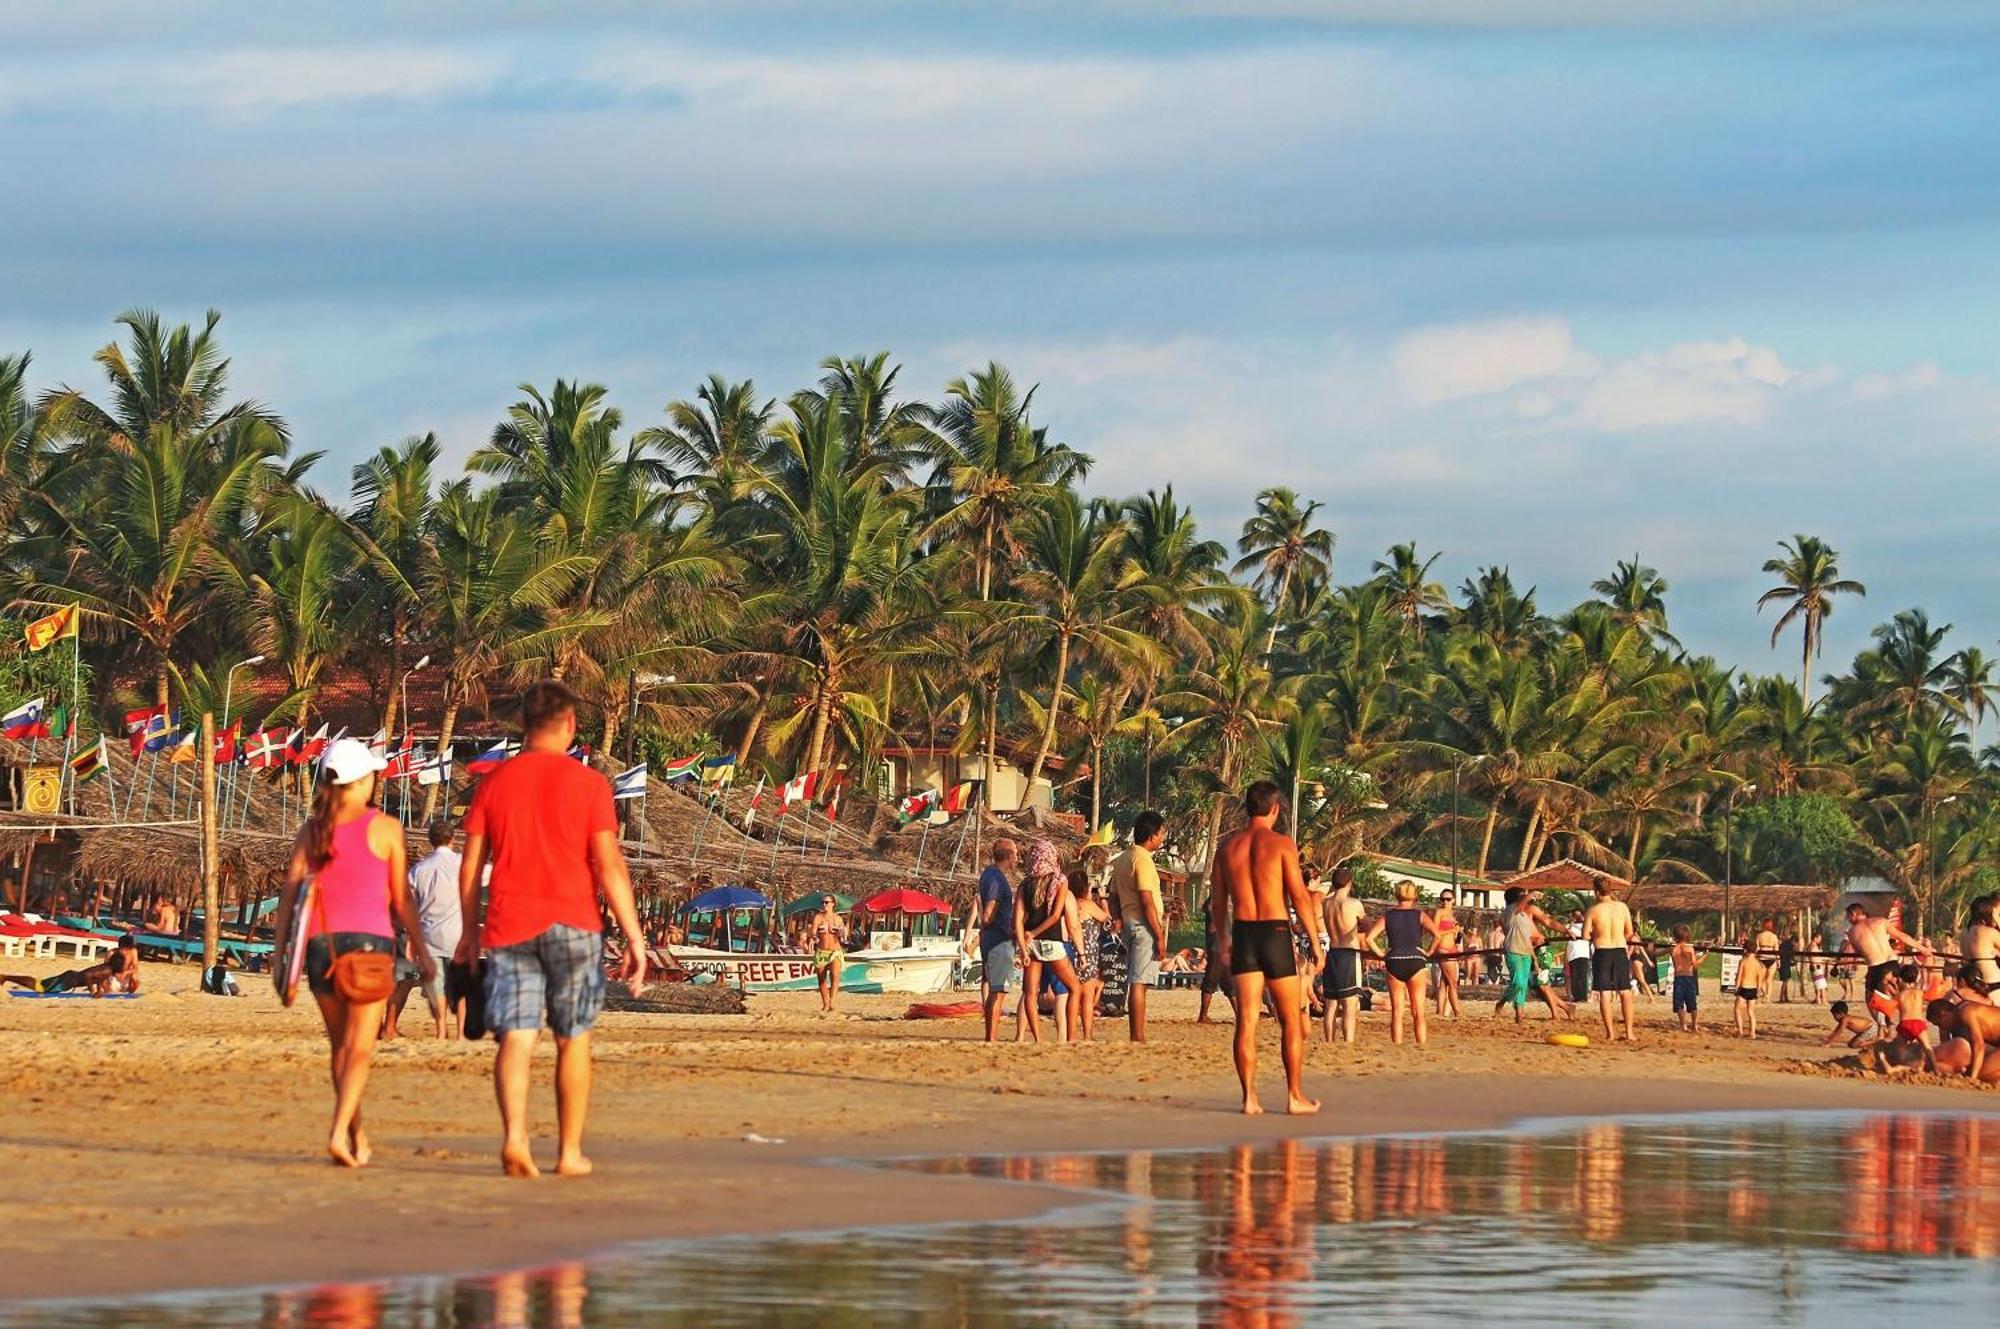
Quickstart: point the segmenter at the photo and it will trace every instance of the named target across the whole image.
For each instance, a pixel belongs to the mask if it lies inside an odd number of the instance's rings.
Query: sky
[[[90,356],[134,305],[187,321],[217,307],[237,389],[278,409],[337,497],[355,460],[428,429],[458,458],[479,444],[525,382],[601,381],[636,428],[716,371],[779,396],[814,379],[821,358],[890,350],[914,396],[997,359],[1037,391],[1035,421],[1093,458],[1092,493],[1172,487],[1229,541],[1261,488],[1282,483],[1324,503],[1340,580],[1360,579],[1390,543],[1414,540],[1450,586],[1495,563],[1557,611],[1634,553],[1667,576],[1675,630],[1690,648],[1752,670],[1797,669],[1794,638],[1772,651],[1762,563],[1794,532],[1824,537],[1870,593],[1828,620],[1826,666],[1844,666],[1874,624],[1913,604],[1956,626],[1949,645],[1995,648],[1998,533],[1985,514],[2000,468],[2000,7],[1912,0],[1072,0],[1035,3],[376,3],[323,6],[0,1],[0,352],[32,351],[36,382],[95,385]]]

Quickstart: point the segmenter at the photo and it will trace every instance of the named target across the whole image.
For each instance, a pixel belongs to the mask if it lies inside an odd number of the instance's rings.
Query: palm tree
[[[1137,628],[1143,606],[1129,591],[1145,576],[1125,557],[1129,531],[1124,522],[1094,513],[1087,517],[1075,497],[1063,491],[1029,515],[1024,534],[1025,561],[1012,579],[1024,605],[1013,616],[1021,630],[1042,633],[1055,654],[1051,690],[1037,750],[1027,777],[1030,792],[1039,781],[1054,739],[1074,652],[1092,653],[1105,663],[1117,657],[1160,660],[1165,653]]]
[[[1523,594],[1515,590],[1507,567],[1485,567],[1463,583],[1460,592],[1463,602],[1459,620],[1467,630],[1484,639],[1497,650],[1517,654],[1532,650],[1546,634],[1547,624],[1538,612],[1535,600],[1536,588],[1531,587]]]
[[[1268,657],[1274,648],[1277,629],[1288,610],[1297,608],[1289,601],[1295,585],[1324,582],[1330,578],[1335,539],[1333,533],[1312,524],[1322,504],[1316,500],[1302,503],[1294,490],[1277,485],[1258,493],[1255,512],[1245,523],[1237,546],[1241,557],[1232,570],[1238,575],[1255,571],[1253,586],[1270,596],[1272,615],[1264,653]]]
[[[1614,621],[1625,627],[1642,627],[1658,641],[1669,646],[1678,646],[1678,642],[1668,630],[1665,596],[1670,588],[1668,582],[1654,569],[1641,564],[1636,553],[1630,562],[1618,561],[1611,576],[1592,582],[1592,590],[1610,609]]]
[[[1878,717],[1893,712],[1906,724],[1921,710],[1955,711],[1956,704],[1949,691],[1952,675],[1952,658],[1943,655],[1942,646],[1951,629],[1950,623],[1934,628],[1923,609],[1900,610],[1890,623],[1876,626],[1870,633],[1876,644],[1856,657],[1850,678],[1835,695],[1848,694],[1848,712],[1855,717]]]
[[[201,334],[184,326],[168,331],[150,311],[131,311],[119,318],[131,335],[130,353],[111,343],[95,354],[111,387],[110,406],[100,406],[73,389],[58,389],[41,403],[50,430],[70,442],[47,485],[33,494],[37,525],[21,599],[41,609],[71,603],[137,646],[160,707],[169,705],[169,678],[183,634],[205,619],[220,549],[252,503],[288,486],[292,478],[278,464],[289,446],[282,421],[252,401],[224,405],[229,364],[212,336],[219,316],[212,310]]]
[[[1970,745],[1976,750],[1979,746],[1979,732],[1983,717],[1994,709],[1996,690],[1994,661],[1976,647],[1967,647],[1954,654],[1946,663],[1946,694],[1971,727]]]
[[[398,714],[404,700],[400,688],[407,648],[422,612],[419,592],[435,506],[434,471],[442,450],[434,433],[408,437],[395,447],[385,447],[352,470],[352,487],[357,506],[349,521],[349,535],[360,556],[359,573],[350,580],[357,600],[367,605],[379,636],[387,645],[382,730],[393,735],[400,719],[408,728],[408,715]]]
[[[715,520],[726,523],[731,510],[750,496],[770,449],[769,428],[777,406],[774,400],[760,397],[751,379],[731,384],[719,374],[710,374],[698,390],[694,401],[676,400],[666,405],[668,424],[639,431],[634,442],[658,451],[669,464],[693,476],[704,505]]]
[[[1161,705],[1189,716],[1173,733],[1173,742],[1180,747],[1198,740],[1213,741],[1219,752],[1215,791],[1211,796],[1204,843],[1206,870],[1211,872],[1226,802],[1242,775],[1242,760],[1262,726],[1281,722],[1289,704],[1282,684],[1269,670],[1258,648],[1268,614],[1258,601],[1215,615],[1210,658],[1184,672],[1175,691],[1161,697]]]
[[[274,519],[257,533],[254,563],[230,566],[227,573],[249,645],[284,673],[298,725],[308,727],[312,699],[328,663],[354,636],[353,626],[371,608],[365,601],[340,594],[354,555],[343,520],[324,505],[305,496],[293,496],[278,505]]]
[[[460,708],[481,696],[489,678],[503,666],[543,652],[566,636],[596,626],[591,621],[554,617],[550,612],[588,567],[588,558],[542,542],[535,523],[524,513],[507,511],[500,489],[474,494],[463,478],[443,489],[431,521],[430,556],[425,562],[420,583],[427,635],[441,656],[446,675],[438,752],[449,755]],[[427,794],[422,818],[433,817],[442,785],[432,785]]]
[[[1773,649],[1781,633],[1796,620],[1802,629],[1801,693],[1808,705],[1811,701],[1811,671],[1813,659],[1819,654],[1823,621],[1832,612],[1834,595],[1848,594],[1865,597],[1866,589],[1861,582],[1840,577],[1837,551],[1813,535],[1797,534],[1792,540],[1779,542],[1786,556],[1767,560],[1762,569],[1781,578],[1780,584],[1764,592],[1756,602],[1759,612],[1769,603],[1787,606],[1774,626],[1771,637]]]
[[[1449,610],[1450,601],[1444,585],[1429,580],[1430,570],[1443,554],[1437,553],[1420,559],[1414,542],[1392,545],[1384,559],[1375,561],[1371,567],[1377,582],[1386,592],[1396,613],[1401,617],[1405,633],[1413,639],[1421,633],[1423,612]]]

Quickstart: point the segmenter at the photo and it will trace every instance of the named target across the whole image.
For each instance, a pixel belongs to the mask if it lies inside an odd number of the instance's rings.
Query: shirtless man
[[[1944,1041],[1937,1050],[1936,1063],[1940,1070],[1960,1072],[1972,1079],[1993,1080],[1995,1067],[2000,1065],[2000,1057],[1988,1059],[1988,1050],[2000,1041],[2000,1008],[1987,1003],[1948,997],[1930,1003],[1927,1013],[1930,1022],[1937,1027]]]
[[[1267,983],[1274,998],[1287,1083],[1287,1112],[1294,1114],[1316,1113],[1321,1103],[1305,1096],[1302,1084],[1306,1023],[1287,908],[1306,921],[1315,914],[1300,868],[1296,844],[1274,829],[1283,797],[1276,783],[1259,780],[1246,791],[1243,802],[1248,824],[1219,843],[1210,875],[1209,917],[1214,921],[1219,951],[1229,966],[1235,993],[1236,1028],[1234,1059],[1243,1094],[1242,1112],[1250,1116],[1263,1113],[1255,1087],[1257,1029]],[[1313,969],[1318,970],[1326,962],[1317,928],[1308,928]]]
[[[1362,985],[1360,926],[1366,907],[1353,895],[1353,873],[1343,865],[1330,875],[1333,888],[1324,905],[1324,925],[1329,938],[1326,966],[1322,975],[1322,990],[1325,1001],[1323,1024],[1326,1041],[1333,1042],[1337,1022],[1342,1042],[1353,1044],[1356,1040]]]
[[[2000,896],[1988,894],[1972,901],[1966,928],[1960,934],[1959,944],[1963,965],[1978,982],[1988,989],[2000,984],[2000,925],[1996,924],[1996,905],[2000,905]]]
[[[39,994],[50,995],[85,989],[94,997],[106,996],[115,991],[134,991],[137,987],[137,941],[130,933],[120,938],[117,948],[98,964],[38,979],[28,975],[0,975],[0,984],[11,984]]]
[[[809,925],[812,940],[814,972],[823,1012],[832,1012],[835,1008],[834,1000],[839,988],[840,968],[849,927],[837,911],[835,897],[823,896],[820,910],[813,917]]]
[[[1605,1039],[1613,1040],[1612,999],[1615,993],[1621,1011],[1624,1041],[1636,1043],[1630,946],[1638,936],[1628,905],[1614,897],[1609,880],[1600,876],[1594,885],[1595,901],[1584,918],[1585,937],[1592,945],[1592,987],[1597,994]]]
[[[1860,956],[1867,966],[1863,995],[1873,1009],[1878,1009],[1874,1000],[1899,962],[1894,945],[1899,942],[1924,954],[1932,952],[1930,947],[1889,922],[1887,918],[1872,918],[1859,902],[1849,904],[1846,912],[1848,927],[1845,949]]]

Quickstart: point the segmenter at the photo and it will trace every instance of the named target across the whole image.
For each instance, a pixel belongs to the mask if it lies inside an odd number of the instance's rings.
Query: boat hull
[[[956,953],[911,949],[888,951],[862,951],[842,957],[840,989],[847,992],[931,994],[951,989]],[[713,976],[717,982],[752,993],[814,990],[818,985],[809,954],[737,953],[674,946],[669,952],[682,967],[693,974]]]

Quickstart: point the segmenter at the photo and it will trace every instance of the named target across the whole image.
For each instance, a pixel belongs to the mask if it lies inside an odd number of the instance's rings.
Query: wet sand
[[[1519,1026],[1470,1001],[1464,1020],[1436,1022],[1429,1049],[1391,1046],[1382,1014],[1367,1015],[1358,1047],[1310,1046],[1307,1089],[1326,1104],[1319,1117],[1239,1116],[1226,1025],[1197,1027],[1195,993],[1155,993],[1151,1043],[1129,1045],[1122,1020],[1103,1022],[1092,1045],[982,1046],[977,1020],[903,1021],[907,997],[846,997],[841,1015],[821,1017],[811,994],[754,997],[745,1017],[609,1014],[599,1029],[597,1094],[587,1146],[600,1171],[590,1179],[510,1182],[498,1176],[489,1044],[440,1043],[424,1029],[379,1051],[366,1105],[376,1162],[353,1173],[321,1161],[328,1102],[323,1034],[310,1006],[285,1011],[255,975],[239,1000],[199,995],[195,966],[148,965],[139,1001],[1,999],[0,1163],[13,1213],[0,1299],[110,1295],[234,1285],[364,1280],[542,1264],[650,1240],[872,1224],[1020,1216],[1062,1199],[1062,1192],[962,1178],[858,1172],[827,1160],[943,1153],[1206,1146],[1293,1136],[1496,1128],[1527,1118],[1716,1110],[1935,1109],[2000,1113],[2000,1096],[1960,1083],[1885,1083],[1831,1066],[1837,1053],[1813,1046],[1828,1024],[1819,1007],[1767,1004],[1761,1040],[1674,1033],[1664,998],[1641,1003],[1642,1046],[1552,1047],[1542,1018]],[[535,1109],[541,1134],[553,1132],[552,1052],[538,1059]],[[1266,1107],[1283,1103],[1275,1031],[1266,1023],[1262,1081]],[[49,973],[67,965],[26,960],[9,966]]]

